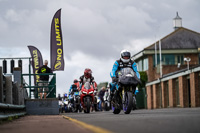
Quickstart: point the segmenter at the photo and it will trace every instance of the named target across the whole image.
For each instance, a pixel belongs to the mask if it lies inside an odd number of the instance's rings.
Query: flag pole
[[[157,67],[157,50],[156,41],[155,44],[155,67]]]
[[[159,38],[159,46],[160,58],[160,76],[162,79],[162,60],[161,47],[161,40]]]

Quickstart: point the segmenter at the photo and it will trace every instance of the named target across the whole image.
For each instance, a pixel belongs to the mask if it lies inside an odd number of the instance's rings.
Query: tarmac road
[[[74,123],[65,119],[60,115],[27,115],[25,116],[20,118],[12,121],[3,122],[2,125],[0,122],[0,133],[93,133],[93,132]]]
[[[169,133],[200,133],[200,108],[168,108],[166,109],[142,110],[137,110],[133,111],[129,114],[124,114],[122,111],[120,114],[116,115],[111,112],[112,111],[98,112],[93,112],[89,114],[79,113],[69,113],[63,114],[66,116],[86,123],[92,125],[108,130],[115,133]]]

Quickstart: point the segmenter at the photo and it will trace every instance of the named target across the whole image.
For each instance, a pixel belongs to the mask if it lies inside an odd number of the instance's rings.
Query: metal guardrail
[[[26,114],[25,107],[25,105],[18,105],[8,104],[0,103],[0,120],[7,119],[11,117],[17,117],[22,116]]]
[[[12,120],[13,118],[17,118],[26,114],[26,109],[24,103],[24,99],[26,99],[28,95],[27,94],[25,89],[20,87],[20,83],[16,81],[12,81],[12,75],[3,75],[2,71],[2,67],[0,65],[0,121],[4,120],[5,119]]]
[[[55,98],[56,96],[56,74],[54,73],[40,73],[36,74],[21,74],[21,82],[23,83],[21,83],[23,86],[23,88],[29,88],[29,98],[33,98],[31,96],[32,93],[30,92],[33,92],[34,98],[38,99],[36,98],[38,98],[38,93],[37,88],[44,87],[48,87],[49,89],[49,91],[47,93],[47,98]],[[40,86],[37,84],[41,82],[37,82],[36,85],[31,85],[32,83],[31,78],[29,79],[29,83],[25,85],[23,82],[23,78],[26,76],[30,77],[33,76],[40,76],[43,75],[50,75],[48,76],[52,75],[52,77],[48,83],[48,86]]]

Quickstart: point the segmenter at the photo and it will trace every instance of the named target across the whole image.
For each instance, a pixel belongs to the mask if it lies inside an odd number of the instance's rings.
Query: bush
[[[143,84],[139,84],[138,87],[139,88],[145,87],[146,82],[148,81],[148,77],[146,72],[145,71],[141,71],[139,72],[140,74],[140,79],[142,83]]]

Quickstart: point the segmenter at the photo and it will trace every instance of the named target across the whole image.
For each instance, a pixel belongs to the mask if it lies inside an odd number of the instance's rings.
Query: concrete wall
[[[12,76],[5,76],[5,82],[6,80],[5,85],[6,94],[5,95],[6,99],[6,103],[9,104],[13,104],[13,100],[12,89]]]
[[[26,108],[27,114],[32,115],[58,115],[59,113],[59,108],[58,99],[49,98],[47,99],[27,99],[26,102]]]
[[[2,67],[0,67],[0,103],[14,104],[17,105],[23,105],[25,104],[24,99],[26,99],[28,96],[26,89],[21,87],[21,69],[17,68],[15,69],[14,67],[14,73],[13,71],[14,79],[14,83],[12,80],[12,75],[6,75],[4,76],[5,80],[5,83],[3,83],[3,78]],[[3,85],[4,84],[6,85]]]

